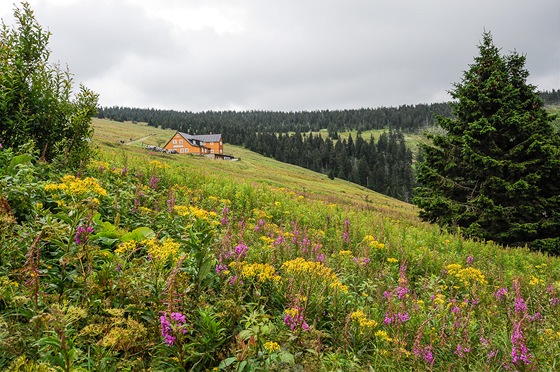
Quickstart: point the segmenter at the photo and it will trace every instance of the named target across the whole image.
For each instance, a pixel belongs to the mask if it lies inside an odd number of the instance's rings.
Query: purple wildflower
[[[499,288],[494,294],[494,295],[498,300],[502,300],[503,297],[508,293],[508,289],[506,288]]]
[[[466,354],[470,352],[470,349],[466,347],[462,347],[459,343],[454,353],[455,354],[462,358],[466,356]]]
[[[408,312],[403,312],[405,313],[398,313],[397,312],[396,317],[399,323],[403,323],[409,320],[410,318],[410,316]]]
[[[226,271],[230,269],[224,264],[220,263],[216,265],[215,269],[217,274],[220,274],[222,271]]]
[[[432,351],[432,347],[431,346],[427,346],[421,349],[415,348],[414,348],[413,352],[417,358],[422,358],[428,363],[432,365],[433,365],[435,359]]]
[[[468,256],[467,259],[467,265],[471,265],[473,263],[474,259],[472,256]]]
[[[241,243],[242,244],[238,244],[235,248],[235,254],[236,254],[238,258],[244,258],[249,248],[245,245]]]
[[[160,315],[161,334],[164,339],[165,343],[170,346],[174,345],[176,338],[176,331],[179,330],[184,334],[188,333],[184,326],[186,323],[186,316],[179,312],[173,312],[170,316],[174,324],[169,321],[166,314]]]
[[[529,321],[533,322],[534,321],[542,321],[542,316],[540,312],[536,312],[535,314],[531,316],[530,314],[529,319]]]
[[[513,332],[511,336],[512,348],[511,356],[512,358],[512,362],[517,365],[521,363],[528,365],[532,363],[533,355],[529,351],[525,343],[521,327],[521,322],[516,322],[513,326]]]
[[[384,320],[384,324],[388,325],[393,323],[395,321],[395,317],[393,316],[389,316],[389,313],[386,313],[385,316]]]
[[[152,176],[150,180],[150,186],[152,189],[156,189],[160,181],[160,178],[153,176]]]
[[[346,220],[345,218],[344,225],[343,239],[345,243],[349,243],[349,228],[350,222],[347,218]]]
[[[301,328],[307,331],[309,331],[309,326],[304,319],[304,315],[302,313],[301,309],[297,306],[294,307],[295,311],[295,313],[296,314],[292,315],[292,311],[286,313],[284,317],[284,323],[293,331],[297,328],[301,326]]]
[[[77,229],[75,236],[75,242],[77,245],[81,245],[87,243],[90,234],[94,232],[94,230],[91,226],[87,226],[84,228],[83,226],[79,226]]]
[[[167,318],[166,314],[164,314],[160,317],[161,333],[162,337],[165,339],[165,343],[171,347],[174,343],[176,339],[172,334],[173,330],[169,321]]]
[[[516,297],[514,303],[515,311],[518,313],[522,312],[526,312],[528,309],[528,308],[523,298],[521,297]]]
[[[222,210],[222,214],[221,225],[226,225],[228,222],[228,216],[229,208],[226,206],[224,206]]]

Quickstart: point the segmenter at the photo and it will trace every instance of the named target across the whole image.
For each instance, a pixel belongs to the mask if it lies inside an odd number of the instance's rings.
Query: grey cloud
[[[492,32],[495,44],[505,53],[514,50],[527,55],[527,67],[531,75],[529,80],[543,89],[560,89],[560,50],[557,37],[560,33],[560,4],[555,0],[519,1],[512,4],[509,0],[454,2],[439,0],[416,1],[362,0],[334,1],[319,0],[270,2],[251,0],[215,1],[210,6],[225,8],[220,15],[239,26],[229,32],[210,26],[193,28],[154,16],[138,1],[85,0],[57,6],[39,2],[37,12],[39,20],[53,32],[52,47],[54,54],[76,74],[76,78],[100,93],[102,104],[165,108],[196,111],[211,109],[255,109],[290,110],[338,109],[435,102],[450,98],[445,92],[457,82],[477,54],[477,46],[485,29]],[[167,0],[150,4],[172,7],[183,6],[192,11],[208,6],[210,2]]]

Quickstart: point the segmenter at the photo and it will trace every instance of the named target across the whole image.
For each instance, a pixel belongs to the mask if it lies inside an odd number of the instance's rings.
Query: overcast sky
[[[123,106],[194,111],[217,110],[274,110],[287,111],[361,108],[449,101],[447,92],[474,60],[484,30],[492,32],[494,43],[507,55],[513,50],[526,55],[530,82],[542,90],[560,89],[560,0],[278,0],[29,0],[38,22],[52,33],[50,41],[52,60],[68,66],[77,84],[82,83],[100,94],[100,104],[104,106]],[[7,25],[13,24],[13,1],[0,0],[0,16]]]

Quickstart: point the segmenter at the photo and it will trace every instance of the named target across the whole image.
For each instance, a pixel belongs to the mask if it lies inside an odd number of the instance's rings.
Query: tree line
[[[280,161],[296,165],[325,174],[332,179],[336,177],[358,184],[392,197],[409,202],[414,185],[414,177],[412,167],[413,156],[411,150],[406,147],[402,132],[392,131],[382,133],[377,142],[372,135],[367,140],[358,134],[354,139],[351,135],[347,138],[334,140],[330,137],[324,138],[321,134],[305,133],[286,134],[262,133],[254,133],[247,136],[244,142],[243,146],[253,151]]]
[[[279,133],[296,132],[316,132],[322,129],[327,129],[332,132],[357,131],[364,131],[374,129],[381,129],[398,130],[411,133],[423,131],[427,127],[434,126],[436,115],[447,116],[451,115],[451,109],[448,103],[435,103],[431,104],[405,105],[397,107],[368,108],[341,110],[295,111],[289,112],[267,111],[211,111],[197,112],[135,108],[114,106],[99,108],[98,117],[111,119],[117,121],[131,121],[146,122],[151,126],[191,133],[207,133],[211,131],[222,133],[230,140],[236,133],[257,132]]]

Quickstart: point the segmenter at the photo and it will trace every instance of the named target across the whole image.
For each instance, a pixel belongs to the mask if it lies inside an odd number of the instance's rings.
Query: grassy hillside
[[[414,207],[345,182],[338,181],[226,145],[225,151],[241,158],[237,163],[187,156],[147,153],[140,143],[159,144],[173,134],[142,125],[95,120],[97,159],[74,175],[5,149],[0,152],[0,370],[198,371],[219,370],[367,371],[372,370],[556,370],[560,359],[560,260],[523,249],[506,249],[489,242],[467,240],[417,220]]]
[[[204,157],[160,154],[148,151],[142,148],[142,143],[150,145],[158,145],[165,144],[176,131],[157,129],[143,124],[121,123],[103,119],[94,119],[94,140],[110,158],[124,158],[134,156],[144,157],[146,154],[154,159],[161,159],[176,166],[195,167],[204,175],[222,175],[234,180],[266,185],[278,188],[285,188],[313,198],[319,198],[352,205],[361,208],[375,209],[390,214],[401,215],[409,219],[414,220],[417,213],[413,205],[388,197],[352,183],[338,179],[330,180],[327,176],[265,157],[238,146],[229,145],[225,138],[224,152],[235,156],[241,161],[210,161]],[[130,142],[130,133],[134,133],[133,142]],[[125,139],[125,145],[120,145],[120,139]]]

